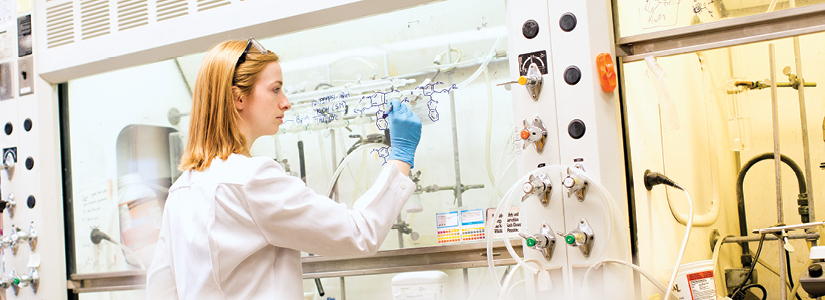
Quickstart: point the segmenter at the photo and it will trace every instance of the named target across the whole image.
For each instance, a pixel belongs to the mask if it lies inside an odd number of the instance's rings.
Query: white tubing
[[[588,276],[591,270],[597,268],[606,263],[610,263],[628,266],[629,267],[643,275],[647,279],[655,286],[661,291],[667,293],[665,290],[668,289],[657,280],[651,274],[637,266],[628,262],[620,260],[609,259],[605,259],[594,265],[589,268],[586,272],[584,276],[584,281],[582,287],[583,291],[586,285]],[[670,295],[672,300],[680,300],[674,295]],[[668,299],[667,297],[664,299]]]
[[[502,286],[500,290],[498,299],[500,300],[505,298],[509,298],[508,286],[517,272],[517,270],[523,265],[516,265],[509,273],[504,281]],[[547,271],[544,265],[541,261],[533,259],[526,259],[525,262],[529,262],[534,263],[542,270]],[[534,272],[533,275],[537,275]]]
[[[106,239],[109,241],[115,244],[125,251],[125,252],[137,261],[141,269],[146,269],[146,267],[144,263],[141,258],[134,253],[131,249],[120,243],[112,240]]]
[[[478,70],[471,75],[468,79],[456,85],[459,88],[463,87],[475,80],[486,67],[490,61],[496,54],[496,49],[502,40],[504,36],[500,36],[496,41],[491,49],[491,50],[481,65]]]
[[[685,192],[686,196],[688,200],[689,210],[689,216],[681,248],[679,252],[678,257],[669,281],[665,298],[666,300],[670,297],[672,289],[671,288],[675,283],[675,278],[679,270],[683,255],[687,245],[693,220],[693,204],[688,191],[680,186],[676,185],[677,188]]]
[[[720,209],[720,199],[717,198],[718,193],[715,193],[714,198],[711,202],[711,206],[710,210],[706,213],[701,215],[694,216],[693,226],[700,227],[705,227],[710,226],[714,224],[718,218]],[[676,221],[683,225],[687,225],[689,216],[677,212],[672,203],[670,197],[666,196],[667,201],[671,212]]]
[[[478,280],[477,283],[472,291],[468,296],[467,299],[468,300],[472,299],[472,297],[478,290],[481,285],[481,281],[482,282],[484,277],[487,270],[486,268],[482,268],[482,274],[480,275]]]
[[[494,188],[494,193],[501,197],[503,196],[499,190],[495,188],[496,181],[493,172],[491,158],[491,144],[493,108],[493,101],[491,84],[488,69],[485,65],[484,67],[483,72],[485,78],[487,95],[488,105],[486,135],[485,154],[485,158],[487,169],[488,176],[490,181]]]
[[[367,144],[363,144],[357,148],[344,158],[335,171],[329,183],[324,195],[325,196],[329,197],[330,193],[331,193],[335,183],[340,174],[347,165],[348,162],[352,159],[353,155],[358,152],[366,149],[370,147],[383,147],[387,145],[379,143],[369,143]],[[355,201],[355,199],[352,200]]]
[[[325,146],[323,140],[323,133],[322,135],[323,130],[318,132],[319,149],[321,156],[320,154],[321,160],[321,165],[323,172],[324,179],[325,178],[327,178],[327,160],[325,150]]]
[[[519,284],[525,283],[525,279],[523,279],[513,284],[508,290],[507,295],[508,299],[512,299],[511,294],[514,287]]]
[[[356,177],[355,188],[353,192],[353,195],[352,200],[357,199],[357,196],[361,189],[360,185],[362,181],[366,166],[368,152],[366,151],[362,151],[362,162],[358,172],[358,176]]]
[[[516,187],[518,183],[528,179],[530,174],[528,173],[520,179],[512,186],[501,200],[495,211],[493,218],[488,220],[486,236],[487,250],[487,257],[489,272],[493,280],[494,285],[499,289],[501,289],[501,285],[498,281],[497,275],[495,269],[494,269],[492,245],[495,223],[499,218],[501,208],[505,202],[509,203],[509,195],[512,194],[512,190]],[[518,257],[518,255],[514,255],[514,259]],[[506,218],[505,218],[503,223],[507,224],[506,223]]]
[[[769,5],[769,7],[766,13],[768,13],[774,11],[775,8],[778,1],[779,0],[772,0]]]
[[[501,171],[499,176],[493,184],[493,187],[495,191],[499,191],[500,193],[500,184],[506,172],[512,167],[516,160],[516,157],[514,157],[503,171]],[[490,198],[491,198],[490,201],[492,204],[495,198],[497,194],[493,193]]]

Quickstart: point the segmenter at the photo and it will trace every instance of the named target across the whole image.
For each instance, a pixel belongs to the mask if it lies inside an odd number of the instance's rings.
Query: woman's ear
[[[244,106],[244,101],[241,92],[239,88],[235,86],[232,86],[232,95],[235,108],[239,111],[243,110]]]

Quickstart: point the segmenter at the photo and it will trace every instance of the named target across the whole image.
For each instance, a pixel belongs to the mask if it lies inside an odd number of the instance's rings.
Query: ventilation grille
[[[166,20],[186,15],[188,14],[188,4],[186,0],[157,0],[157,20],[160,21]]]
[[[73,9],[72,2],[68,2],[61,4],[47,8],[46,13],[47,35],[47,47],[51,48],[67,44],[74,42],[74,38]]]
[[[198,0],[198,12],[222,6],[227,5],[232,3],[228,0]]]
[[[111,34],[117,32],[171,19],[177,18],[232,4],[232,0],[45,0],[46,6],[46,39],[47,47],[51,48]],[[155,9],[150,10],[151,3]]]
[[[107,0],[85,0],[81,2],[81,27],[82,39],[87,39],[111,33],[110,32],[110,27],[109,4]]]
[[[118,28],[120,31],[146,25],[148,24],[148,4],[146,0],[122,0],[118,2]]]

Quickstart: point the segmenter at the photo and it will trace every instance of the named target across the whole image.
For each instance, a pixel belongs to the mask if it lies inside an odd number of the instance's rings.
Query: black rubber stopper
[[[24,129],[24,130],[28,132],[29,131],[32,129],[33,124],[31,119],[29,118],[28,118],[24,120],[24,125],[23,123]]]
[[[36,204],[36,200],[34,196],[30,195],[27,199],[27,205],[30,209],[34,208]]]
[[[537,167],[537,168],[541,168],[546,166],[546,164],[544,163],[539,163]]]
[[[808,270],[810,277],[814,277],[814,278],[822,276],[823,272],[821,265],[817,264],[812,264],[808,269]]]
[[[586,128],[585,123],[582,121],[578,119],[574,119],[569,123],[568,128],[568,132],[571,137],[575,139],[580,139],[585,134]]]
[[[574,14],[568,12],[568,13],[563,14],[559,21],[560,26],[563,31],[568,32],[572,31],[576,27],[577,23],[577,19]]]
[[[534,20],[528,20],[523,24],[522,31],[524,37],[528,39],[532,39],[536,37],[539,31],[539,27],[538,23]]]
[[[566,83],[570,85],[574,85],[578,83],[580,81],[581,77],[581,72],[579,68],[575,66],[568,66],[564,73],[564,79]]]
[[[13,129],[13,125],[9,122],[7,124],[6,122],[5,129],[4,128],[6,135],[10,135],[12,133]]]
[[[32,170],[34,166],[34,161],[32,157],[28,157],[25,162],[25,166],[27,170]]]

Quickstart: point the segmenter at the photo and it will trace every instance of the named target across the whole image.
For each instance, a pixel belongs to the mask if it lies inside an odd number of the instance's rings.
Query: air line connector
[[[662,174],[657,172],[653,172],[648,169],[644,172],[644,183],[645,187],[648,191],[652,190],[652,187],[657,185],[664,184],[681,190],[682,188],[672,180],[666,176]]]

